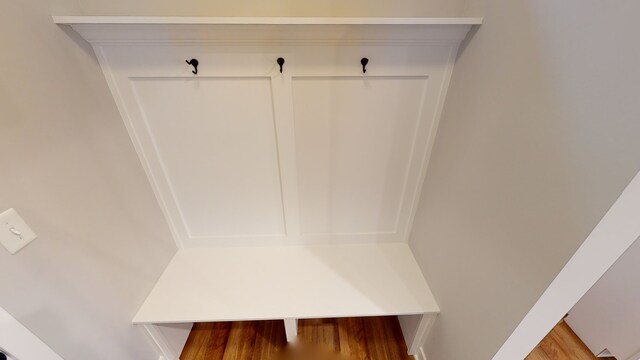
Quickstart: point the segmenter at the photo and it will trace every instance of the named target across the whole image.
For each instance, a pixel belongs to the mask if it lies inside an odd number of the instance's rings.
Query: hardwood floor
[[[397,317],[368,317],[366,318],[349,318],[331,319],[303,320],[299,322],[298,340],[301,344],[316,345],[329,349],[347,359],[372,360],[409,360],[413,358],[407,355],[407,347],[404,340]]]
[[[391,360],[410,360],[397,317],[369,317],[365,318],[356,318],[300,320],[298,328],[298,343],[294,346],[289,346],[286,341],[283,321],[259,321],[223,323],[199,323],[194,325],[181,356],[180,360],[257,360],[300,359]]]
[[[538,345],[527,357],[525,360],[603,360],[603,358],[596,358],[579,338],[565,322],[561,321]],[[606,358],[610,360],[615,358]]]

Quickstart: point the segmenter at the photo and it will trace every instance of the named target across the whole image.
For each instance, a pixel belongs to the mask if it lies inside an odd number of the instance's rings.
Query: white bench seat
[[[240,247],[186,248],[178,251],[133,319],[133,323],[143,325],[168,360],[178,359],[180,350],[171,348],[157,325],[204,322],[283,319],[288,341],[295,341],[297,333],[297,319],[400,315],[400,322],[411,355],[417,355],[439,310],[438,306],[407,244],[403,243],[386,244]]]
[[[191,248],[178,251],[133,319],[133,323],[140,324],[280,319],[321,318],[438,313],[439,308],[407,244],[385,244],[243,247]]]

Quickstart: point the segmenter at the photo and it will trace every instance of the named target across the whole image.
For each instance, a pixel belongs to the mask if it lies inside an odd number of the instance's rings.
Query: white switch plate
[[[16,211],[12,208],[0,214],[0,242],[11,254],[15,254],[32,241],[36,239],[37,235],[32,231]]]

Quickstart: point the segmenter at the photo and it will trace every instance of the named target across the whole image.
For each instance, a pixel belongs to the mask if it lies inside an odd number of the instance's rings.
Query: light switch
[[[36,235],[28,226],[16,211],[12,208],[0,214],[0,243],[12,254],[16,253],[32,241],[36,239]]]

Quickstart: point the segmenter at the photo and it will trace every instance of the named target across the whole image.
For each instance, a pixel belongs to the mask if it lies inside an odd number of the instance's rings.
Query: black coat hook
[[[197,68],[199,64],[199,61],[196,59],[193,59],[189,60],[185,60],[187,64],[191,65],[195,68],[192,71],[193,74],[197,74],[198,73],[198,69]]]
[[[367,69],[366,71],[366,66],[368,63],[369,62],[368,58],[362,58],[361,61],[363,72],[363,74],[366,73]]]
[[[280,56],[277,60],[277,62],[280,68],[280,73],[284,72],[283,71],[283,66],[285,62],[285,59],[281,57]]]

